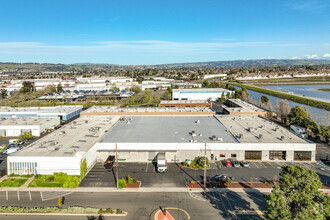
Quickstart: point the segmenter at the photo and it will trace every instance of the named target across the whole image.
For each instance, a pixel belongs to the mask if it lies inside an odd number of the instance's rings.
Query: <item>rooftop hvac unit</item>
[[[88,124],[88,120],[85,120],[85,124]]]
[[[257,137],[260,139],[264,138],[263,137],[263,135],[261,134]]]
[[[217,138],[214,134],[211,139],[213,140],[211,141],[216,141],[217,139]]]
[[[196,134],[195,131],[192,131],[191,134],[193,137],[197,135]]]
[[[280,131],[278,130],[280,129],[276,127],[274,130],[276,132]]]
[[[200,124],[200,120],[197,120],[196,123],[199,124]]]
[[[223,138],[218,137],[217,140],[222,142],[223,140]]]
[[[243,136],[243,134],[239,134],[238,137],[238,138],[242,138]]]
[[[284,140],[284,136],[281,136],[281,140]]]

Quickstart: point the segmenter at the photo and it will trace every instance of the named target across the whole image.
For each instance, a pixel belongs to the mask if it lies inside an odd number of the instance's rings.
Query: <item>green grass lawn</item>
[[[321,91],[325,91],[329,92],[330,90],[330,88],[321,88],[317,90]]]
[[[18,178],[9,178],[11,179],[7,179],[3,180],[0,184],[0,187],[19,187],[23,185],[28,179]]]
[[[63,184],[59,183],[49,182],[45,182],[41,180],[34,179],[29,185],[28,187],[63,187]]]

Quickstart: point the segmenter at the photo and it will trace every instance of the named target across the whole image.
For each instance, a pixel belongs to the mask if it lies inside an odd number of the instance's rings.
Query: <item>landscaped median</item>
[[[23,185],[28,179],[24,178],[9,178],[7,179],[6,179],[1,182],[0,183],[0,187],[19,187]]]
[[[76,175],[68,175],[65,173],[54,173],[54,175],[35,175],[35,177],[33,181],[29,184],[29,187],[56,187],[71,188],[75,188],[79,186],[80,182],[80,176]]]
[[[117,209],[114,211],[111,209],[102,209],[87,207],[77,207],[77,206],[65,208],[53,207],[49,207],[41,208],[43,207],[31,208],[26,207],[8,206],[3,206],[1,207],[0,208],[0,215],[6,215],[10,214],[17,215],[24,214],[36,215],[40,214],[45,215],[49,214],[50,215],[82,215],[86,216],[91,215],[115,216],[126,216],[127,212],[122,211],[121,209]]]

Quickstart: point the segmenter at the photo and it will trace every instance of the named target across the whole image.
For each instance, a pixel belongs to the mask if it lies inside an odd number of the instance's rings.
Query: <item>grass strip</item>
[[[11,178],[3,180],[0,184],[0,187],[19,187],[23,185],[28,179],[16,178]]]

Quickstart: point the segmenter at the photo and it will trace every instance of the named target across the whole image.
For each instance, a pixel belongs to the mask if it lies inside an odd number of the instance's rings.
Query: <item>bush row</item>
[[[61,213],[84,214],[97,214],[99,211],[100,210],[96,208],[86,207],[88,208],[82,207],[76,207],[78,206],[65,208],[53,207],[45,207],[47,208],[39,207],[34,208],[24,207],[2,206],[0,207],[0,212],[3,213]]]

